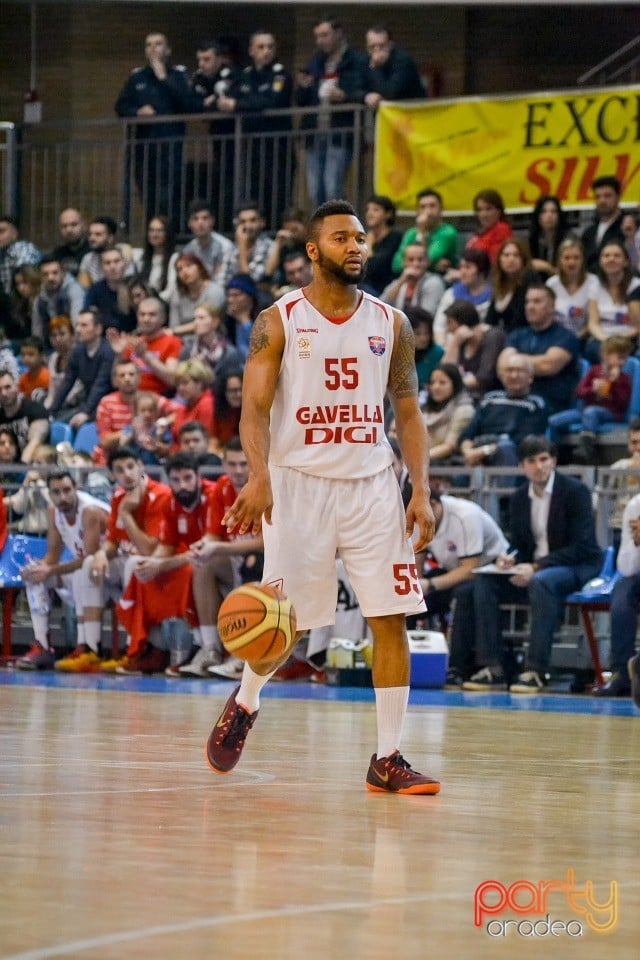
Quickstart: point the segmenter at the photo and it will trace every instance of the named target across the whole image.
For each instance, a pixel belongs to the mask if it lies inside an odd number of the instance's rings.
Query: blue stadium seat
[[[95,422],[88,422],[79,427],[77,432],[73,444],[75,450],[91,453],[98,442],[98,434]]]
[[[50,428],[49,442],[54,447],[63,442],[67,442],[71,443],[73,440],[73,430],[70,425],[62,421],[51,421]]]
[[[610,609],[611,595],[616,584],[621,578],[621,574],[617,571],[615,561],[615,551],[613,546],[608,546],[605,551],[603,563],[600,573],[594,578],[589,581],[579,590],[572,593],[565,598],[565,603],[577,606],[581,612],[583,623],[595,670],[597,683],[601,685],[604,681],[598,646],[590,616],[591,612],[605,612]]]

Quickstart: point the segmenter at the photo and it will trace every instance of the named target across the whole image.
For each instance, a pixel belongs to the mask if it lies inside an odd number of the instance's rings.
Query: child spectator
[[[171,416],[162,416],[161,399],[158,395],[148,391],[137,391],[134,401],[134,414],[130,428],[124,427],[125,442],[135,450],[141,462],[145,464],[158,464],[163,457],[168,453],[171,440],[171,433],[170,426]]]
[[[631,377],[621,370],[633,347],[627,338],[615,335],[606,339],[601,347],[602,361],[590,367],[576,388],[576,396],[583,404],[582,408],[562,411],[550,417],[549,426],[552,436],[577,423],[581,429],[578,445],[573,456],[574,461],[580,463],[594,463],[595,439],[599,427],[603,424],[621,422],[626,414],[631,396],[632,386]]]
[[[47,367],[43,341],[38,337],[32,336],[25,339],[22,343],[20,349],[21,362],[25,366],[26,370],[20,377],[18,382],[19,390],[27,397],[39,402],[43,402],[47,398],[50,381],[50,374]]]

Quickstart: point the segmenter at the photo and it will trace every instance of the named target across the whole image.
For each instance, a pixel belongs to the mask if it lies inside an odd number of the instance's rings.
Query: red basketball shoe
[[[413,794],[434,795],[440,791],[440,783],[413,770],[408,763],[397,750],[389,757],[378,758],[373,754],[366,779],[366,786],[368,790],[376,792],[389,792],[401,794]]]
[[[246,738],[256,719],[259,711],[249,714],[246,709],[236,702],[236,696],[240,688],[239,685],[233,692],[227,702],[224,709],[210,735],[207,742],[206,752],[207,760],[212,769],[219,773],[228,773],[235,767],[243,750]]]

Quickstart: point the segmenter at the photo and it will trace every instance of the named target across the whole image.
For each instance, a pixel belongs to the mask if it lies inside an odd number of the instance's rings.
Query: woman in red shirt
[[[190,359],[179,363],[176,369],[176,401],[174,407],[175,411],[172,426],[172,435],[175,450],[178,446],[178,438],[179,430],[185,422],[194,420],[203,424],[209,435],[213,437],[214,425],[214,403],[210,388],[214,376],[209,366],[198,359]]]
[[[479,232],[469,239],[466,245],[466,249],[482,249],[486,251],[493,263],[503,242],[513,234],[510,224],[506,221],[503,200],[499,192],[492,189],[486,189],[478,192],[473,201],[474,210],[480,226]]]

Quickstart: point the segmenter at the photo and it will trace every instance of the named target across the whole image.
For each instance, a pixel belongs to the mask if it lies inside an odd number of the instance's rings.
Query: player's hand
[[[422,495],[414,493],[406,509],[406,538],[410,539],[413,535],[414,527],[418,525],[418,537],[413,546],[415,554],[425,549],[435,535],[435,518],[429,500]]]
[[[159,561],[148,556],[139,562],[134,571],[137,578],[140,582],[145,583],[157,577],[161,572],[161,565]]]
[[[93,584],[98,585],[102,585],[103,582],[108,570],[109,563],[105,553],[99,552],[94,555],[89,575]]]
[[[22,579],[27,582],[33,584],[37,584],[44,583],[51,575],[51,566],[43,561],[37,561],[22,569]]]
[[[137,116],[153,116],[157,113],[154,107],[150,105],[144,105],[137,110]]]
[[[233,505],[227,510],[222,521],[229,531],[237,530],[240,535],[244,534],[248,531],[257,536],[261,530],[263,517],[266,523],[271,524],[271,517],[273,502],[271,487],[268,477],[259,480],[255,477],[250,477],[247,483],[241,491]]]
[[[190,549],[191,561],[193,565],[198,568],[205,566],[215,554],[221,541],[212,540],[204,538],[191,545]]]
[[[136,486],[135,488],[125,494],[120,503],[118,510],[119,514],[132,513],[140,506],[144,490],[144,486]]]

